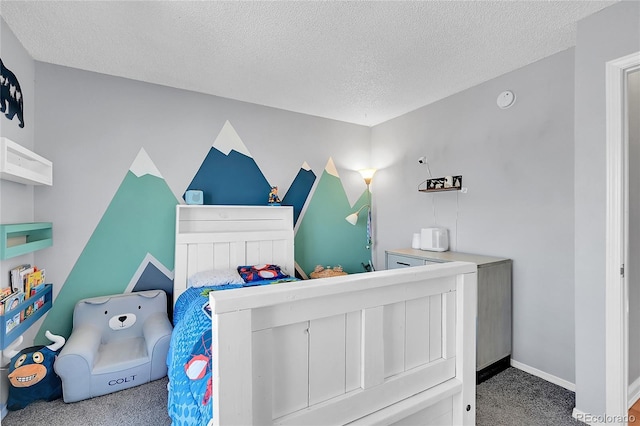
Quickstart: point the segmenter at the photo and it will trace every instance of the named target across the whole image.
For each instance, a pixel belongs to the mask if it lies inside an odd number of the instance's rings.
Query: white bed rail
[[[475,376],[476,264],[462,262],[451,263],[369,273],[210,293],[213,321],[213,417],[216,425],[288,425],[393,424],[402,420],[406,424],[438,424],[471,425],[475,424]]]

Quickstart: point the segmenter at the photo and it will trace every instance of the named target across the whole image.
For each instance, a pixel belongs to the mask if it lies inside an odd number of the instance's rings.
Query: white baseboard
[[[574,407],[572,413],[572,417],[575,419],[587,424],[591,426],[602,425],[607,423],[589,414],[583,412],[579,410]]]
[[[600,415],[593,415],[585,413],[578,409],[574,408],[572,413],[572,417],[577,420],[592,426],[604,425],[611,426],[627,426],[631,420],[635,422],[635,419],[631,418],[626,414],[622,416]]]
[[[574,407],[572,413],[573,418],[591,426],[608,425],[608,426],[621,425],[626,425],[628,421],[626,414],[621,420],[615,417],[601,415],[594,415],[581,411]],[[553,383],[573,392],[575,392],[575,384],[517,361],[511,359],[511,366],[541,378],[549,382]],[[629,408],[636,400],[640,399],[640,378],[639,378],[629,385],[628,394],[628,400]]]
[[[640,377],[639,377],[632,383],[629,386],[627,394],[628,396],[628,408],[632,408],[631,407],[639,398],[640,400]]]
[[[511,366],[543,379],[551,383],[553,383],[573,392],[575,392],[575,384],[563,379],[522,363],[511,359]]]

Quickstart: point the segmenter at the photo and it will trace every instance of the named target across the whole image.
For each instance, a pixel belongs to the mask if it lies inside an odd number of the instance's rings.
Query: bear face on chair
[[[141,335],[144,322],[154,315],[166,316],[166,295],[161,291],[152,290],[84,299],[78,302],[74,312],[73,325],[92,326],[99,330],[102,337],[102,343],[107,343],[113,340],[124,339]]]
[[[136,314],[131,313],[124,315],[116,315],[110,318],[108,323],[110,328],[116,331],[123,330],[132,326],[136,323]]]
[[[166,375],[166,360],[172,327],[167,314],[167,297],[163,290],[149,290],[144,291],[84,299],[76,304],[73,315],[73,330],[67,342],[55,363],[55,370],[62,380],[64,402],[71,402],[112,392],[155,380]]]

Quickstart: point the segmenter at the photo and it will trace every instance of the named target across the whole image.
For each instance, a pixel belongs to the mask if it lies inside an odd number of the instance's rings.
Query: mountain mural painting
[[[271,187],[246,147],[231,124],[227,121],[222,128],[187,190],[203,190],[204,205],[266,205]]]
[[[172,319],[173,309],[173,285],[174,273],[166,268],[163,264],[150,254],[148,253],[140,264],[137,271],[133,276],[124,292],[133,292],[149,290],[163,290],[167,295],[167,312],[170,319]]]
[[[316,178],[315,174],[307,163],[305,161],[285,195],[282,201],[282,205],[293,206],[294,214],[294,224],[297,223],[305,203],[310,193]]]
[[[341,265],[346,272],[351,273],[366,272],[362,265],[367,264],[371,258],[371,253],[367,243],[367,233],[366,220],[360,220],[355,227],[345,220],[346,216],[367,203],[367,192],[363,193],[354,206],[350,205],[341,181],[332,159],[330,158],[322,174],[299,226],[295,236],[295,259],[300,268],[308,275],[313,271],[316,265],[331,266]]]
[[[72,312],[77,301],[86,298],[125,292],[133,277],[149,254],[164,266],[163,270],[173,270],[175,238],[175,207],[179,202],[145,151],[141,149],[67,278],[39,330],[35,340],[37,344],[43,344],[48,341],[44,336],[45,329],[68,338],[72,328]]]

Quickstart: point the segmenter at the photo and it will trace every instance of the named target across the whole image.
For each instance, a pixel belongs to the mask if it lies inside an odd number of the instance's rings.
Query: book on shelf
[[[32,293],[32,288],[45,282],[46,277],[45,270],[29,264],[23,264],[10,269],[10,280],[11,288],[14,292],[19,291],[23,292],[25,294],[25,298],[29,298]]]
[[[45,303],[45,295],[41,295],[40,297],[35,300],[34,300],[33,304],[34,310],[35,311],[43,307]]]
[[[32,295],[32,297],[29,301],[28,305],[23,310],[22,321],[26,320],[29,317],[36,312],[36,311],[44,306],[46,301],[45,294],[38,294],[36,290]],[[46,287],[43,285],[39,286],[43,289]]]
[[[4,315],[5,313],[5,301],[9,299],[9,297],[13,296],[13,295],[18,293],[16,292],[10,292],[9,294],[3,295],[0,299],[0,315]]]
[[[10,313],[14,309],[21,303],[25,300],[25,296],[24,292],[15,292],[1,300],[0,301],[0,310],[3,312],[0,314],[6,315]]]
[[[9,273],[10,275],[10,285],[13,291],[24,291],[24,283],[22,279],[22,272],[27,270],[27,269],[31,268],[31,264],[22,264],[11,269]]]
[[[45,289],[45,282],[38,284],[31,288],[29,297],[31,297],[35,295],[39,292]]]
[[[10,295],[13,291],[11,287],[5,287],[0,289],[0,300],[1,300]]]
[[[38,285],[43,284],[45,279],[45,269],[36,269],[35,271],[27,274],[25,278],[24,288],[25,298],[29,298],[32,293],[32,289]]]
[[[29,267],[19,272],[19,280],[16,285],[14,289],[14,291],[20,291],[24,292],[25,290],[25,285],[27,280],[27,276],[32,273],[36,271],[36,267]]]
[[[6,319],[5,329],[7,333],[20,324],[22,316],[21,317],[21,312],[16,313],[16,314],[8,316]]]
[[[20,277],[22,288],[21,286],[21,291],[25,291],[26,284],[29,276],[33,273],[37,271],[37,267],[33,266],[31,267],[26,269],[20,272]]]
[[[41,295],[38,297],[33,297],[32,301],[29,304],[24,310],[23,317],[22,315],[22,320],[26,319],[33,314],[39,309],[43,307],[45,303],[45,295]]]

